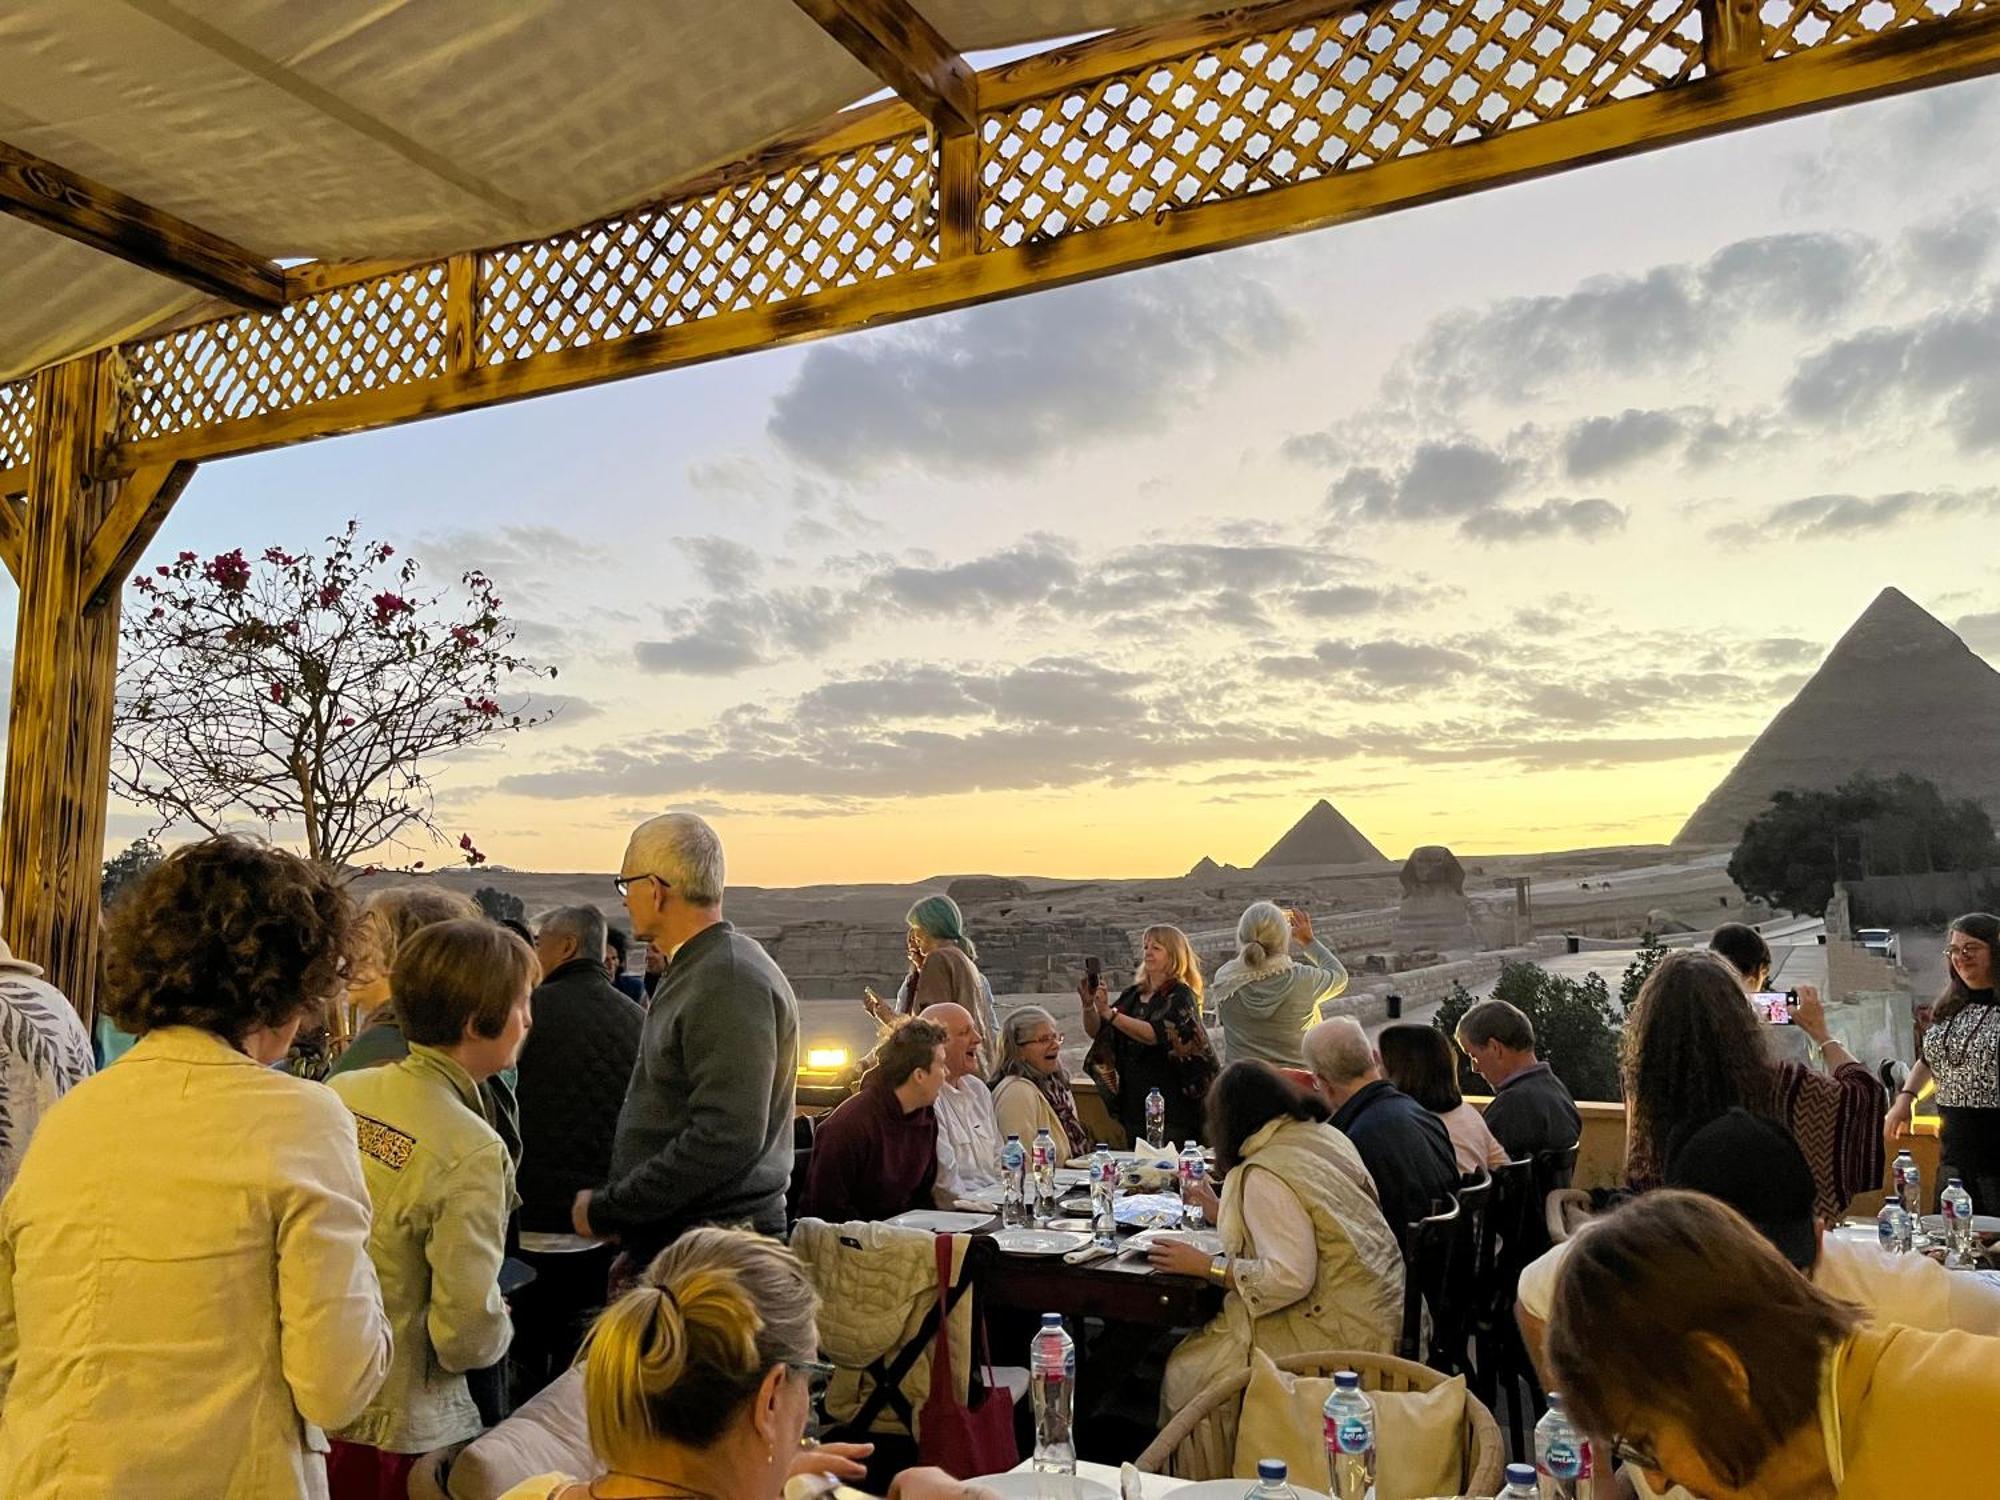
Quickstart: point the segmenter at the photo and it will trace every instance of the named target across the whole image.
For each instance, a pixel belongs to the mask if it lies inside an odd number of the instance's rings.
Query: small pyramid
[[[1204,855],[1188,872],[1185,878],[1194,879],[1206,878],[1221,873],[1221,868],[1211,857]]]
[[[1947,798],[1974,798],[2000,818],[2000,781],[1993,770],[2000,751],[2000,674],[1972,652],[1954,632],[1894,587],[1884,589],[1840,640],[1798,694],[1770,723],[1674,838],[1675,846],[1731,844],[1778,790],[1830,790],[1859,772],[1885,776],[1906,772],[1933,782]]]
[[[1325,799],[1321,799],[1253,866],[1257,869],[1320,865],[1341,865],[1384,862],[1381,852]]]

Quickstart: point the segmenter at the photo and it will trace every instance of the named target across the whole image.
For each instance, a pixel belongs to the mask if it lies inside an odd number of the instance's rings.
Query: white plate
[[[1221,1248],[1219,1232],[1211,1229],[1188,1231],[1177,1229],[1154,1229],[1138,1232],[1120,1245],[1120,1255],[1144,1254],[1154,1243],[1163,1241],[1190,1243],[1212,1255],[1219,1252]]]
[[[934,1210],[910,1210],[887,1221],[894,1226],[926,1230],[938,1234],[966,1233],[983,1227],[991,1221],[992,1215],[988,1214]]]
[[[1117,1223],[1123,1225],[1156,1228],[1177,1226],[1181,1221],[1182,1205],[1176,1195],[1157,1193],[1122,1195],[1114,1203],[1114,1215]]]
[[[1232,1479],[1190,1483],[1176,1488],[1172,1493],[1172,1500],[1241,1500],[1256,1483],[1255,1479],[1247,1480]],[[1301,1485],[1294,1479],[1287,1479],[1289,1484],[1300,1500],[1329,1500],[1324,1493]]]
[[[1062,1255],[1091,1243],[1091,1235],[1081,1232],[1007,1228],[995,1232],[992,1239],[1003,1253],[1019,1255],[1045,1256]]]
[[[976,1481],[979,1486],[1006,1500],[1120,1500],[1115,1490],[1095,1480],[1064,1474],[1013,1471],[1003,1474],[981,1478]]]

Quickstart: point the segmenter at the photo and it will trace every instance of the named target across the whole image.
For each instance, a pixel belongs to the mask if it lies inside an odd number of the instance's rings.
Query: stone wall
[[[996,993],[1058,994],[1073,990],[1087,956],[1099,956],[1115,991],[1136,960],[1133,940],[1123,929],[1098,920],[1060,920],[981,927],[975,934],[979,966]],[[785,924],[763,941],[802,999],[857,998],[865,985],[885,996],[892,996],[907,970],[903,926],[857,926],[834,921]]]
[[[1358,976],[1344,999],[1352,1004],[1351,1013],[1369,1027],[1387,1020],[1387,996],[1392,992],[1403,996],[1405,1015],[1414,1009],[1443,1001],[1456,982],[1471,990],[1496,978],[1507,963],[1536,961],[1565,951],[1561,937],[1547,937],[1529,945],[1483,953],[1469,958],[1383,976]]]

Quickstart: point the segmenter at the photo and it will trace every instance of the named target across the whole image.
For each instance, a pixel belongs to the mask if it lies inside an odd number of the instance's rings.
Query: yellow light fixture
[[[808,1050],[806,1058],[806,1067],[816,1071],[837,1071],[846,1067],[849,1061],[849,1051],[843,1047],[815,1047]]]

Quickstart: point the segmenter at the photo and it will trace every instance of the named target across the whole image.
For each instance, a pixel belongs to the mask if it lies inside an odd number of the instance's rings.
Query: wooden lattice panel
[[[25,379],[7,384],[0,384],[0,470],[26,465],[31,454],[34,389],[33,380]]]
[[[1759,13],[1763,26],[1765,56],[1774,59],[1811,49],[1832,46],[1955,15],[1989,9],[2000,0],[1765,0]]]
[[[478,361],[499,364],[779,302],[896,273],[935,261],[939,249],[931,140],[921,131],[606,221],[566,235],[481,256]]]
[[[150,438],[433,378],[444,372],[446,340],[446,267],[438,263],[312,295],[277,312],[222,319],[123,346],[132,388],[120,435],[130,439]]]
[[[1461,0],[1451,5],[1402,0],[1391,7],[1350,12],[1220,45],[1013,106],[981,120],[982,174],[988,187],[980,218],[980,247],[988,249],[1288,185],[1514,129],[1687,80],[1701,73],[1701,31],[1696,0]]]

